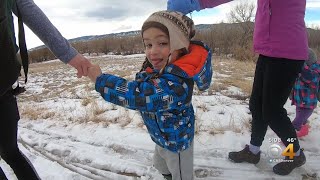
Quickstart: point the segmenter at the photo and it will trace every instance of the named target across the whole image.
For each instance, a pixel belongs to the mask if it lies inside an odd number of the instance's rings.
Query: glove
[[[200,11],[201,9],[200,5],[199,0],[168,0],[167,5],[167,10],[174,11],[178,11],[184,14],[187,14],[195,10]]]

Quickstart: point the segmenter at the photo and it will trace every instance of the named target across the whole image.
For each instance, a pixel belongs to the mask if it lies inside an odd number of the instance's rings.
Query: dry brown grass
[[[44,100],[44,98],[42,96],[38,95],[26,95],[23,93],[24,94],[20,94],[18,98],[18,101],[21,102],[28,102],[32,101],[37,103],[45,101]]]
[[[197,108],[202,110],[204,112],[208,112],[209,110],[208,105],[204,103],[201,103],[201,104],[197,106]]]
[[[257,65],[253,62],[245,61],[238,61],[233,59],[229,59],[220,57],[214,57],[213,66],[214,64],[214,70],[222,74],[233,75],[245,77],[253,77],[254,73],[255,65]]]
[[[87,114],[85,116],[81,117],[78,119],[76,119],[76,122],[81,123],[105,123],[105,118],[103,118],[99,116],[94,116]]]
[[[216,94],[213,92],[220,92],[224,90],[227,90],[228,89],[228,85],[226,84],[225,84],[218,82],[214,82],[210,87],[208,91],[209,91],[208,93],[209,95]]]
[[[35,73],[42,73],[49,74],[53,71],[59,69],[64,69],[66,68],[71,70],[73,68],[69,66],[67,66],[63,63],[59,61],[49,61],[45,63],[33,63],[29,65],[29,72],[30,74]]]
[[[132,122],[132,118],[130,118],[127,114],[129,113],[126,113],[126,115],[120,117],[121,121],[119,122],[121,127],[123,128],[130,124]]]
[[[222,90],[226,90],[228,87],[233,86],[238,87],[244,94],[244,96],[235,96],[236,98],[243,99],[250,96],[251,92],[253,79],[255,67],[255,63],[253,62],[249,62],[239,61],[231,59],[225,59],[218,57],[216,57],[213,63],[214,63],[214,71],[220,74],[228,75],[230,77],[225,77],[221,76],[219,77],[215,77],[217,78],[213,84],[212,90],[217,92],[221,92]],[[229,93],[228,96],[230,96]]]
[[[251,127],[251,117],[249,118],[241,118],[240,120],[240,124],[236,124],[236,122],[232,114],[231,116],[228,125],[220,125],[222,124],[215,125],[208,131],[210,135],[220,134],[224,134],[225,131],[231,131],[237,133],[243,133],[249,131],[250,131]]]
[[[195,134],[198,135],[201,131],[201,126],[203,126],[199,123],[200,121],[198,119],[197,115],[195,115]]]
[[[142,128],[146,125],[143,123],[145,122],[141,121],[139,123],[138,121],[137,127]]]
[[[80,117],[70,119],[70,121],[76,122],[79,123],[100,123],[105,122],[105,118],[101,117],[102,116],[94,115],[92,110],[91,112],[90,109],[86,109],[85,115]]]
[[[23,101],[28,101],[41,102],[47,99],[56,99],[64,97],[80,99],[80,103],[86,110],[84,117],[73,117],[69,120],[80,123],[102,123],[106,128],[110,124],[117,124],[124,128],[134,120],[128,116],[128,111],[125,115],[121,115],[111,118],[107,118],[102,115],[109,110],[118,110],[118,106],[112,104],[111,108],[104,108],[100,106],[93,100],[90,91],[92,91],[94,86],[90,82],[88,78],[77,79],[68,81],[65,83],[61,83],[61,80],[55,78],[56,74],[55,70],[59,73],[57,77],[73,75],[67,72],[72,71],[77,72],[73,69],[58,61],[37,64],[32,64],[30,68],[32,73],[37,73],[37,76],[48,76],[48,82],[41,86],[45,89],[40,95],[34,96],[22,96]],[[208,95],[212,95],[218,92],[221,92],[228,89],[228,87],[233,86],[240,88],[243,94],[228,94],[228,96],[236,99],[243,100],[247,99],[251,92],[255,63],[238,61],[232,59],[228,59],[213,57],[214,72],[220,73],[219,77],[216,77],[208,91]],[[126,78],[131,77],[137,72],[138,72],[143,61],[143,59],[133,59],[135,60],[123,59],[90,58],[94,64],[99,64],[104,72],[121,76]],[[250,129],[250,121],[246,119],[241,120],[241,125],[235,123],[232,116],[228,125],[217,125],[210,130],[196,120],[195,130],[196,134],[206,131],[213,134],[222,133],[227,130],[237,132],[241,132],[245,129]],[[36,109],[30,108],[25,110],[22,115],[31,119],[39,119],[37,118],[49,119],[58,115],[46,109]],[[198,106],[203,112],[209,111],[208,105],[204,103]],[[143,121],[136,123],[136,126],[141,128],[145,127]],[[81,86],[83,92],[89,92],[86,94],[78,94],[79,86]],[[221,104],[222,100],[217,99]],[[227,113],[222,110],[220,113]],[[223,76],[228,74],[228,77]],[[195,91],[195,93],[202,93]]]
[[[45,119],[53,118],[56,114],[55,112],[51,112],[48,108],[42,107],[26,106],[22,108],[20,108],[20,112],[23,118],[24,117],[30,119],[30,120]]]
[[[56,113],[54,112],[47,112],[43,114],[42,117],[44,119],[48,119],[54,117]]]
[[[86,106],[92,102],[92,99],[88,98],[84,98],[81,103],[82,106]]]
[[[245,101],[250,98],[250,96],[245,94],[246,95],[238,93],[236,94],[227,94],[228,97],[242,101]]]
[[[79,118],[72,119],[72,121],[82,123],[92,123],[90,122],[97,123],[103,123],[107,122],[106,118],[100,115],[107,111],[107,109],[98,104],[95,100],[88,97],[87,97],[83,99],[82,98],[81,105],[85,106],[85,114]],[[107,127],[110,124],[106,124]]]
[[[107,111],[107,109],[99,105],[98,105],[96,101],[93,101],[91,105],[90,111],[93,112],[94,117],[95,116],[100,116],[98,115],[102,114]]]
[[[31,120],[35,120],[39,119],[42,113],[42,112],[36,109],[30,108],[32,107],[28,107],[22,110],[19,110],[22,112],[20,112],[22,116],[30,119]]]
[[[243,127],[249,130],[251,130],[252,122],[252,117],[250,116],[247,118],[243,118],[245,117],[241,118],[241,122],[242,126]]]

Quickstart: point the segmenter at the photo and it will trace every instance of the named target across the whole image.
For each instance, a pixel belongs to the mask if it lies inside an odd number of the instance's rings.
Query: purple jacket
[[[257,10],[255,19],[254,40],[254,49],[256,53],[271,57],[284,58],[296,60],[306,60],[308,57],[308,47],[307,34],[304,20],[306,5],[306,0],[257,0],[258,2]],[[233,0],[199,0],[201,9],[214,7],[224,3],[229,2]]]

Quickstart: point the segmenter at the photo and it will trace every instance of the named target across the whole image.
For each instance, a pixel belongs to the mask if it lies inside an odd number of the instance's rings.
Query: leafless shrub
[[[96,101],[93,101],[90,108],[90,111],[93,112],[94,117],[95,116],[99,116],[98,115],[102,114],[107,111],[107,109],[102,107],[103,106],[98,105]]]
[[[250,131],[251,131],[252,123],[252,117],[251,116],[247,117],[249,118],[241,117],[240,121],[241,119],[241,125],[246,129]]]
[[[228,85],[226,84],[220,83],[216,82],[218,83],[214,83],[211,87],[209,92],[211,93],[208,95],[214,94],[216,94],[212,92],[220,92],[224,90],[227,90],[228,89]]]
[[[196,118],[195,123],[195,134],[198,135],[200,133],[201,127],[202,126],[200,122],[198,117],[197,116],[196,114],[195,116],[195,120]]]
[[[137,127],[142,128],[145,126],[143,121],[139,121],[141,122],[138,122]]]
[[[208,105],[205,103],[201,103],[201,104],[196,107],[200,109],[204,112],[208,112],[209,110]]]
[[[107,120],[106,119],[100,116],[94,114],[93,111],[87,110],[86,111],[86,112],[84,116],[74,119],[72,120],[77,122],[80,123],[90,123],[88,122],[95,123],[103,123]]]
[[[20,111],[22,116],[27,118],[31,120],[36,120],[41,116],[42,112],[37,109],[31,108],[32,107],[27,107],[21,110]]]
[[[241,118],[240,120],[240,124],[237,124],[233,115],[231,115],[228,125],[223,125],[219,124],[217,125],[213,125],[213,129],[212,127],[209,131],[208,129],[209,134],[215,135],[216,134],[222,134],[226,131],[232,131],[236,133],[242,133],[248,130],[251,130],[251,119],[249,118]]]
[[[44,119],[48,119],[54,117],[56,113],[54,112],[48,112],[44,113],[41,117]]]
[[[219,110],[218,113],[218,114],[223,115],[226,113],[225,109],[223,108]]]
[[[44,119],[48,119],[53,117],[57,114],[54,112],[50,112],[48,108],[40,107],[26,106],[22,108],[20,108],[20,112],[22,116],[22,117],[27,118],[31,120]]]
[[[236,59],[240,61],[245,61],[256,62],[258,57],[253,51],[251,47],[253,46],[247,45],[250,47],[234,47],[233,54],[235,59]],[[252,44],[252,43],[253,42],[249,43]]]
[[[235,94],[227,94],[228,97],[242,101],[245,101],[251,96],[240,93],[237,93]]]
[[[81,106],[86,106],[93,101],[91,100],[93,99],[86,98],[84,99],[83,99],[81,104],[83,105]]]

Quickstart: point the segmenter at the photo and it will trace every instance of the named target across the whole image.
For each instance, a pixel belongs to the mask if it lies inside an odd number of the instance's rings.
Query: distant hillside
[[[241,61],[256,61],[256,54],[252,51],[254,24],[253,22],[247,22],[245,23],[230,23],[208,24],[202,24],[196,25],[197,32],[193,40],[201,40],[210,47],[215,55],[225,55]],[[93,53],[97,54],[102,53],[107,54],[126,55],[144,53],[144,48],[139,30],[133,31],[100,35],[84,36],[68,40],[76,50],[82,54],[86,54],[90,55]],[[30,62],[41,62],[57,58],[44,46],[40,46],[29,50],[29,56]],[[308,39],[309,47],[316,51],[317,55],[320,55],[320,29],[312,29],[308,28]]]
[[[140,34],[140,30],[135,30],[137,31],[131,31],[125,32],[115,33],[100,35],[95,35],[83,36],[71,39],[68,39],[68,41],[72,43],[79,42],[92,41],[106,38],[111,37],[127,37],[134,36]],[[205,30],[213,27],[215,25],[213,24],[198,24],[200,25],[196,25],[196,29],[199,30]],[[40,46],[38,46],[29,50],[30,51],[41,49],[46,47],[43,45]]]
[[[108,34],[100,35],[84,36],[71,39],[68,40],[71,42],[88,41],[94,40],[101,39],[109,37],[117,37],[130,36],[134,36],[140,33],[140,31],[129,31],[127,32],[114,33]]]
[[[106,34],[102,35],[84,36],[76,38],[70,39],[69,40],[70,42],[87,41],[95,40],[110,37],[117,37],[130,36],[134,36],[140,34],[140,30],[135,30],[137,31],[132,31],[116,33]],[[196,29],[200,30],[209,29],[207,28],[212,28],[213,25],[211,24],[198,24],[200,25],[196,25]]]
[[[103,39],[111,37],[132,37],[137,35],[140,34],[140,30],[135,30],[137,31],[131,31],[125,32],[115,33],[100,35],[95,35],[83,36],[71,39],[68,39],[68,41],[72,43],[83,42],[95,41],[96,40]],[[222,23],[218,24],[200,24],[196,25],[196,30],[200,31],[207,30],[212,30],[218,28],[227,28],[225,29],[234,28],[239,28],[239,24],[237,23],[233,24],[227,23]],[[320,31],[319,29],[315,30],[315,29],[308,28],[309,40],[309,44],[310,42],[313,47],[314,43],[311,41],[314,41],[314,39],[318,40],[319,38]],[[31,51],[38,50],[44,48],[46,47],[43,45],[28,50]],[[315,36],[316,36],[316,38],[312,37]],[[315,42],[318,43],[318,41]]]

